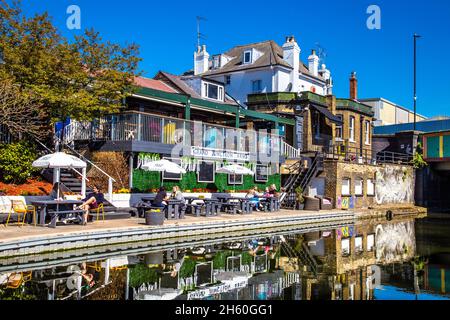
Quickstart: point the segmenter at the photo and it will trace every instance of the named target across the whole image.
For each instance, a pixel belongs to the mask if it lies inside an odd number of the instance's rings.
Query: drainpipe
[[[133,187],[133,178],[134,160],[134,154],[133,151],[130,155],[129,160],[129,185],[130,193]]]
[[[240,126],[240,108],[238,105],[236,115],[235,126],[237,128],[241,127]]]

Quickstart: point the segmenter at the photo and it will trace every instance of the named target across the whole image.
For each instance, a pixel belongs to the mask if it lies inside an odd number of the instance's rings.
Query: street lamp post
[[[416,82],[417,68],[416,64],[417,56],[417,44],[416,46],[417,39],[421,37],[420,35],[414,34],[413,39],[414,37],[414,132],[416,129],[416,118],[417,112],[416,114],[417,100],[417,89]]]

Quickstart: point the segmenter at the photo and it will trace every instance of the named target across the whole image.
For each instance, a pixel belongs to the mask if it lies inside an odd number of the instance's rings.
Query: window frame
[[[231,75],[226,75],[225,78],[225,83],[226,85],[230,85],[231,83]]]
[[[356,254],[360,254],[364,252],[364,239],[363,235],[358,235],[354,237],[355,245],[355,252]],[[361,241],[359,248],[357,246],[357,239],[360,239]]]
[[[341,179],[341,195],[346,197],[351,196],[351,178],[345,177]],[[348,181],[348,193],[344,193],[344,181]]]
[[[371,234],[367,234],[366,239],[366,251],[369,252],[373,252],[375,248],[375,234],[373,233]],[[373,242],[371,247],[369,249],[369,238],[373,238]]]
[[[364,196],[364,179],[360,177],[355,178],[354,191],[355,196],[360,197]],[[359,181],[361,184],[361,191],[359,192],[357,192],[357,187]]]
[[[351,237],[341,238],[341,256],[344,257],[349,257],[351,254]],[[348,252],[344,253],[344,249],[343,251],[344,246],[343,245],[344,241],[347,242],[348,240]]]
[[[342,124],[340,125],[336,125],[335,128],[335,140],[339,141],[343,141],[343,126]],[[336,117],[339,117],[343,122],[343,115],[341,114],[336,114]],[[337,132],[339,129],[340,134],[338,137]]]
[[[257,94],[262,93],[262,80],[260,79],[256,79],[258,80],[252,80],[252,94]],[[258,88],[256,91],[255,88],[255,84],[258,84]]]
[[[371,145],[370,140],[370,121],[366,120],[364,125],[365,129],[364,127],[365,133],[365,145]]]
[[[366,180],[366,187],[367,193],[366,191],[367,196],[372,197],[376,196],[375,195],[375,179],[371,178],[367,179]],[[373,187],[372,186],[373,190],[372,192],[369,192],[369,181],[371,182]]]
[[[356,120],[355,116],[350,115],[349,118],[349,142],[355,143],[356,142],[355,137],[355,126]]]
[[[214,101],[219,101],[223,102],[224,100],[224,86],[206,81],[203,81],[203,98],[208,99]],[[209,96],[210,92],[210,86],[214,86],[217,87],[217,99]]]
[[[245,50],[243,54],[243,64],[251,64],[252,62],[252,54],[253,56],[252,50]],[[249,59],[250,60],[246,61],[246,57],[247,53],[249,57]]]

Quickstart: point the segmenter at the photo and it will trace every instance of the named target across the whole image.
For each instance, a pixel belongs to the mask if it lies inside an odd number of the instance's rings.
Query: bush
[[[0,145],[0,176],[1,182],[19,184],[26,182],[36,170],[36,169],[32,167],[32,163],[36,158],[36,152],[32,145],[24,142],[17,143],[5,144]]]

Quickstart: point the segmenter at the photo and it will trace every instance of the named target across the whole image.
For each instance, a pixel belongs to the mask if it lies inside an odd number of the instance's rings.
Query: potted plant
[[[165,215],[163,208],[160,209],[155,209],[147,210],[145,213],[145,221],[146,225],[164,225]]]
[[[304,204],[305,200],[303,196],[303,190],[300,186],[295,189],[296,197],[296,209],[299,210],[304,210]]]

